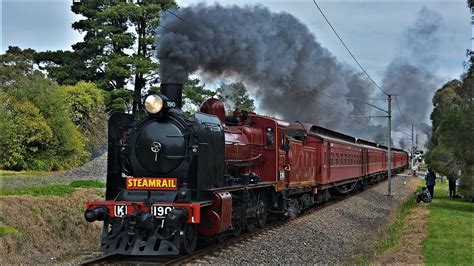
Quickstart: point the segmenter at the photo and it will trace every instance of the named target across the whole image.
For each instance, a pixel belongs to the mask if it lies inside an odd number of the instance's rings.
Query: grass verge
[[[14,171],[4,170],[0,170],[0,177],[6,177],[25,176],[44,176],[51,175],[52,172],[36,171]]]
[[[425,262],[428,265],[438,264],[439,265],[474,265],[474,240],[473,220],[474,216],[474,205],[461,199],[453,199],[448,196],[448,184],[439,182],[435,187],[435,197],[429,207],[430,213],[430,217],[428,221],[428,237],[424,239],[422,243]]]
[[[0,265],[47,265],[66,264],[63,260],[73,255],[98,251],[100,242],[102,222],[89,223],[85,221],[84,216],[85,202],[103,198],[99,190],[86,188],[77,190],[66,197],[38,197],[27,195],[0,197],[0,232],[5,232],[0,237],[0,249],[3,253],[0,257]]]
[[[408,200],[403,203],[397,216],[393,222],[389,227],[387,231],[387,237],[382,240],[376,244],[376,253],[381,254],[396,245],[399,238],[398,235],[405,223],[405,218],[409,213],[412,208],[416,206],[416,202],[414,197],[410,197]]]
[[[97,180],[76,180],[67,185],[51,185],[34,187],[16,188],[2,188],[0,191],[0,196],[22,195],[43,196],[62,196],[69,195],[75,191],[75,188],[101,188],[105,187],[105,183],[101,181]]]

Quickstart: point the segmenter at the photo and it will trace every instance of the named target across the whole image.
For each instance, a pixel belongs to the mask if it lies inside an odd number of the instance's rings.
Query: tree
[[[22,50],[21,48],[14,46],[9,46],[5,54],[0,55],[0,88],[4,88],[19,79],[36,74],[40,74],[40,72],[34,70],[33,63],[33,57],[36,52],[32,49],[26,49]]]
[[[430,116],[432,123],[432,136],[430,140],[430,145],[436,145],[437,140],[436,135],[436,129],[438,128],[442,118],[442,114],[446,112],[450,108],[454,106],[458,106],[461,104],[462,100],[458,92],[463,84],[458,80],[453,80],[448,82],[444,85],[437,91],[433,97],[433,104],[434,108]]]
[[[20,102],[13,97],[5,93],[0,93],[0,111],[2,114],[0,118],[0,126],[1,130],[0,143],[0,169],[10,169],[14,170],[33,169],[40,169],[49,170],[42,162],[40,156],[52,140],[53,134],[50,127],[38,108],[28,101],[24,101]]]
[[[109,91],[126,89],[127,84],[134,84],[132,108],[133,114],[139,109],[143,90],[151,87],[159,82],[157,74],[158,63],[154,56],[155,29],[160,24],[160,16],[162,11],[176,6],[175,2],[170,0],[128,1],[108,1],[84,0],[74,2],[71,9],[76,14],[83,16],[85,18],[73,23],[73,28],[84,34],[84,40],[72,46],[73,52],[58,51],[41,53],[35,57],[37,61],[43,69],[47,70],[51,77],[61,84],[72,85],[82,80],[94,82],[102,89]],[[123,100],[123,93],[119,93],[118,97]],[[110,99],[109,103],[114,103],[114,99]],[[109,94],[110,98],[116,94]]]
[[[202,103],[207,99],[212,97],[216,95],[216,92],[204,88],[205,85],[200,85],[200,80],[196,78],[196,79],[189,80],[184,84],[183,93],[183,111],[187,114],[191,116],[198,111]]]
[[[222,84],[217,90],[217,94],[218,98],[224,102],[226,109],[228,113],[232,113],[235,111],[246,111],[251,112],[255,111],[254,100],[250,98],[246,86],[241,82],[236,82],[229,84]]]
[[[68,169],[84,163],[91,155],[85,149],[86,140],[71,120],[67,106],[60,94],[59,86],[53,81],[38,75],[34,75],[16,81],[7,88],[5,92],[0,93],[5,98],[10,100],[2,106],[1,113],[8,113],[2,122],[1,129],[1,158],[16,158],[16,162],[10,162],[2,166],[10,169],[20,170],[27,169],[54,170]],[[39,124],[35,131],[22,132],[24,126],[29,126],[34,123],[37,119]],[[52,137],[39,138],[33,137],[40,132],[51,132]],[[17,154],[13,154],[14,150],[22,151]],[[10,110],[17,110],[11,114]],[[31,138],[37,139],[32,142]]]
[[[105,152],[104,148],[107,143],[107,120],[108,116],[104,110],[104,96],[102,91],[93,83],[88,83],[82,81],[73,86],[62,86],[60,89],[60,94],[69,109],[70,120],[74,123],[82,134],[86,139],[88,148],[91,152],[97,155]]]
[[[465,74],[462,82],[456,82],[454,87],[452,81],[446,84],[440,89],[436,93],[433,99],[434,108],[431,116],[433,127],[432,148],[427,155],[427,161],[434,170],[443,174],[451,176],[458,176],[460,173],[461,183],[461,192],[465,197],[474,199],[474,151],[471,146],[474,141],[474,104],[473,100],[474,76],[472,69]]]
[[[30,49],[21,50],[17,47],[9,47],[6,54],[1,55],[2,65],[1,87],[0,94],[0,111],[2,115],[0,121],[0,168],[19,170],[28,169],[53,170],[66,169],[77,166],[89,158],[89,154],[85,149],[85,138],[70,119],[70,114],[64,99],[60,93],[59,85],[46,77],[39,71],[35,70],[33,63],[34,50]]]

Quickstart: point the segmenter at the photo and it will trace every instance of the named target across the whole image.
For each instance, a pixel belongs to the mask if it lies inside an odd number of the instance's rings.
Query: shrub
[[[91,156],[85,149],[85,139],[70,119],[70,114],[62,96],[59,92],[59,86],[54,82],[38,74],[27,78],[20,79],[10,85],[2,92],[2,96],[10,101],[2,101],[2,112],[7,113],[2,119],[2,131],[7,130],[8,137],[2,133],[1,144],[1,149],[0,167],[7,169],[20,170],[60,170],[75,167],[85,162]]]
[[[104,110],[104,97],[103,93],[95,84],[82,81],[73,86],[63,86],[60,90],[61,96],[64,100],[69,110],[70,118],[78,128],[86,139],[89,150],[95,153],[101,153],[107,142],[107,115]]]
[[[17,170],[30,169],[48,170],[52,167],[46,163],[41,161],[40,155],[45,152],[52,141],[53,133],[46,120],[40,112],[40,110],[28,101],[20,102],[5,93],[0,93],[0,111],[2,115],[0,119],[0,130],[2,133],[0,136],[0,168]]]

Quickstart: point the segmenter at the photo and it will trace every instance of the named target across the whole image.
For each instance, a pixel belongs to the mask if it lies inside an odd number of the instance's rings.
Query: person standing
[[[449,187],[449,193],[450,197],[454,198],[455,196],[456,198],[456,179],[458,179],[453,176],[451,174],[449,177],[448,175]]]
[[[429,192],[430,192],[431,198],[434,198],[434,187],[436,184],[436,175],[432,169],[430,168],[429,167],[428,172],[425,177],[426,185]]]

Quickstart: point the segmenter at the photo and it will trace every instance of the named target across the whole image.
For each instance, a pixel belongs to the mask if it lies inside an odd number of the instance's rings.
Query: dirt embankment
[[[402,196],[399,201],[394,202],[393,208],[391,210],[387,215],[386,220],[369,234],[362,238],[358,247],[354,249],[349,259],[346,263],[350,264],[354,263],[361,264],[368,264],[381,265],[382,257],[386,255],[388,264],[395,263],[397,259],[390,260],[388,253],[396,256],[392,248],[382,254],[378,254],[378,246],[382,240],[390,238],[390,231],[389,227],[395,222],[402,206],[410,197],[414,197],[414,193],[419,185],[420,184],[420,180],[404,173],[400,175],[403,181],[407,193]],[[394,194],[399,194],[395,190]],[[409,218],[405,217],[405,219],[413,219]]]
[[[413,208],[405,219],[405,223],[398,235],[399,239],[395,246],[387,251],[378,258],[375,263],[377,265],[400,264],[398,265],[420,265],[424,264],[424,259],[422,247],[422,240],[428,235],[427,226],[427,222],[429,215],[428,205],[420,204]]]
[[[11,226],[19,232],[0,236],[0,248],[3,254],[0,258],[0,265],[11,264],[32,264],[61,263],[70,256],[83,252],[91,252],[99,250],[101,224],[97,222],[92,224],[85,221],[83,217],[85,206],[84,201],[101,199],[100,190],[94,189],[79,189],[72,194],[64,197],[54,196],[0,196],[0,225]]]

